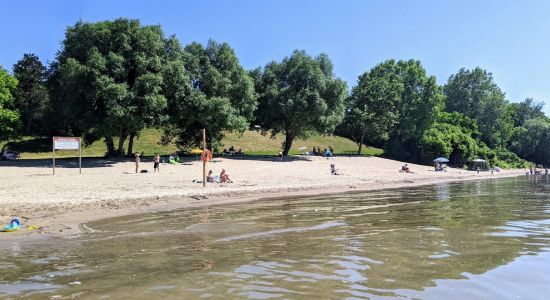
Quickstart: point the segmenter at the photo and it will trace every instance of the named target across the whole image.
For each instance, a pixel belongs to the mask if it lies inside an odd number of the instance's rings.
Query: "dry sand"
[[[13,233],[0,233],[0,240],[12,237],[22,237],[46,234],[64,235],[76,233],[86,229],[83,222],[109,217],[147,212],[233,203],[261,199],[355,192],[451,181],[514,176],[523,174],[523,170],[507,170],[491,175],[489,171],[479,173],[449,168],[447,173],[435,172],[431,166],[409,164],[412,173],[399,173],[403,162],[373,157],[336,157],[328,160],[321,157],[291,157],[288,161],[280,162],[273,158],[216,158],[206,166],[217,175],[224,167],[234,182],[230,184],[208,183],[205,188],[192,180],[202,180],[202,162],[194,160],[175,165],[161,163],[161,174],[148,173],[134,174],[134,162],[116,162],[96,159],[83,161],[82,175],[79,175],[76,160],[58,160],[56,175],[52,177],[51,160],[34,160],[7,162],[0,162],[0,224],[7,224],[12,217],[19,217],[26,226],[36,225],[42,228],[35,230],[24,229]],[[152,172],[153,166],[151,159],[143,159],[141,167]],[[342,175],[336,176],[330,174],[330,163],[335,163]]]

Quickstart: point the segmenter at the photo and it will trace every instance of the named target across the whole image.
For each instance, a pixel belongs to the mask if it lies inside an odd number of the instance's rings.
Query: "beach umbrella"
[[[434,162],[443,163],[447,163],[450,161],[446,158],[442,157],[439,157],[433,160]]]
[[[196,155],[202,154],[203,151],[201,149],[197,148],[193,149],[188,152],[191,154],[198,154]]]

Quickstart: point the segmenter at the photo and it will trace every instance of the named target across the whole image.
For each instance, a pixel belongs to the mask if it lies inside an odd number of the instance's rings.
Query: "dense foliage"
[[[160,25],[144,26],[137,20],[117,19],[94,23],[79,22],[69,27],[55,60],[46,68],[35,54],[26,54],[13,67],[13,76],[0,67],[0,139],[13,138],[16,134],[35,135],[59,134],[82,136],[87,143],[103,138],[110,152],[124,154],[124,142],[128,141],[127,155],[132,154],[132,142],[145,127],[163,128],[165,142],[174,141],[183,149],[201,145],[201,129],[206,128],[209,144],[219,148],[224,131],[242,132],[250,127],[260,128],[264,133],[283,133],[286,137],[282,147],[284,154],[288,153],[295,138],[306,138],[311,134],[340,134],[357,142],[359,155],[364,143],[384,148],[386,155],[393,158],[430,164],[435,157],[448,157],[451,165],[463,167],[470,159],[483,158],[496,167],[524,167],[529,161],[550,166],[550,120],[542,111],[543,103],[530,98],[518,103],[510,103],[489,72],[478,67],[472,70],[460,69],[442,86],[437,86],[435,77],[428,74],[418,60],[387,60],[360,75],[349,96],[346,83],[335,76],[331,60],[324,54],[313,57],[298,49],[287,57],[250,71],[244,70],[230,44],[210,41],[205,45],[195,42],[183,47],[175,36],[165,37]],[[115,136],[119,141],[117,149],[114,144]]]
[[[402,84],[402,90],[400,90],[400,98],[396,105],[400,117],[397,124],[390,133],[390,138],[385,148],[386,153],[391,156],[399,159],[415,161],[421,161],[420,152],[420,141],[425,131],[431,127],[443,105],[444,99],[434,76],[428,76],[419,61],[410,60],[396,62],[396,74]]]
[[[15,104],[21,115],[21,120],[23,133],[29,135],[45,133],[45,126],[44,122],[48,108],[49,96],[46,86],[46,82],[48,78],[47,68],[42,63],[36,55],[32,54],[24,54],[23,58],[16,63],[13,67],[14,76],[19,82],[15,95]]]
[[[273,62],[266,65],[262,71],[256,71],[256,88],[259,99],[259,107],[257,115],[257,121],[264,130],[271,130],[272,135],[282,132],[286,137],[283,145],[283,154],[287,155],[296,137],[306,137],[311,133],[329,134],[333,132],[335,128],[341,121],[344,115],[344,101],[347,95],[347,85],[341,80],[334,77],[332,63],[326,55],[322,54],[315,58],[308,55],[303,51],[294,51],[290,57],[285,57],[281,63]]]
[[[83,134],[87,143],[102,137],[110,141],[114,135],[119,137],[119,151],[123,152],[123,142],[130,136],[128,151],[131,154],[133,138],[145,127],[158,124],[166,105],[166,100],[162,92],[162,64],[165,42],[160,26],[143,26],[136,20],[117,19],[119,20],[94,23],[79,22],[74,26],[68,28],[62,50],[58,55],[52,71],[56,81],[54,94],[55,102],[62,104],[64,119],[69,120],[73,132]],[[112,142],[107,144],[112,149]]]
[[[477,121],[481,135],[481,140],[491,147],[499,147],[505,145],[511,136],[513,124],[512,120],[507,110],[508,103],[505,99],[505,95],[493,81],[492,74],[480,68],[476,68],[473,70],[466,70],[463,68],[449,78],[448,82],[444,87],[444,91],[446,98],[446,111],[451,112],[459,112]]]
[[[0,67],[0,140],[4,140],[9,138],[15,134],[18,126],[19,126],[19,119],[20,115],[15,108],[14,101],[14,95],[16,91],[17,87],[17,79],[12,76],[8,74],[6,70]]]
[[[173,40],[170,53],[175,59],[173,63],[167,65],[165,79],[165,84],[163,89],[168,100],[168,111],[169,121],[165,129],[165,139],[176,138],[179,145],[188,147],[200,144],[202,127],[206,129],[209,144],[219,145],[223,132],[228,130],[243,131],[248,128],[257,104],[253,80],[240,64],[234,51],[227,43],[219,44],[212,40],[208,42],[206,47],[198,43],[192,43],[181,50],[177,41]]]
[[[396,110],[403,88],[403,83],[397,75],[396,69],[396,65],[394,61],[389,61],[376,66],[369,71],[359,76],[357,85],[353,88],[350,96],[346,102],[347,112],[343,122],[338,129],[339,133],[348,136],[358,144],[358,154],[361,154],[362,146],[364,142],[368,142],[369,144],[382,145],[389,139],[391,130],[399,122],[400,114]]]
[[[459,113],[451,113],[441,112],[436,121],[429,129],[425,131],[421,139],[422,157],[424,161],[429,161],[437,157],[446,157],[457,166],[462,166],[466,163],[468,159],[475,157],[478,152],[479,145],[476,139],[479,137],[479,133],[476,122],[465,116]]]

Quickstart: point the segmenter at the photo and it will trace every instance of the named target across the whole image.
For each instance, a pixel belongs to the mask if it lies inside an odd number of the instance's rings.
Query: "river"
[[[69,237],[5,242],[0,246],[0,298],[53,299],[405,299],[550,299],[550,179],[543,176],[516,178],[450,183],[403,189],[382,190],[361,194],[268,201],[114,218],[86,224],[93,232]]]

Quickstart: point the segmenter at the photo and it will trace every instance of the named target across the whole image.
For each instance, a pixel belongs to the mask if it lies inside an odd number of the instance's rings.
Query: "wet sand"
[[[141,169],[147,169],[150,173],[135,174],[135,165],[132,161],[118,162],[97,159],[83,160],[82,176],[78,174],[77,159],[58,160],[56,175],[52,177],[51,160],[32,160],[9,162],[0,162],[0,179],[2,190],[0,194],[0,224],[6,224],[15,216],[23,222],[23,228],[17,232],[0,233],[0,239],[32,237],[43,235],[61,235],[65,236],[87,230],[84,222],[110,217],[151,212],[228,204],[248,201],[347,193],[430,184],[448,181],[473,180],[524,175],[524,170],[507,170],[491,175],[490,171],[480,173],[450,168],[445,173],[435,172],[431,166],[408,164],[413,173],[399,173],[403,162],[373,157],[336,157],[328,160],[321,157],[291,157],[282,163],[271,157],[261,158],[216,158],[206,166],[218,175],[223,167],[235,183],[220,184],[210,183],[205,187],[199,182],[202,178],[202,161],[190,160],[177,165],[161,164],[161,174],[154,174],[151,158],[142,160]],[[330,164],[335,164],[341,175],[330,175]],[[38,225],[39,229],[30,230],[25,227]]]

